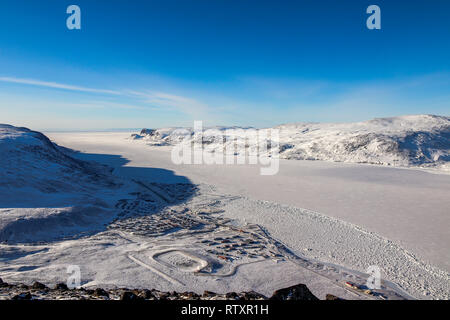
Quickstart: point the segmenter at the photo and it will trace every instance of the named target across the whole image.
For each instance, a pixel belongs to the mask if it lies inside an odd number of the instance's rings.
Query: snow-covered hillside
[[[68,280],[67,266],[81,266],[81,283],[84,288],[102,287],[153,288],[159,290],[183,292],[187,290],[200,293],[206,290],[221,293],[253,290],[268,295],[277,289],[301,282],[306,284],[316,296],[323,298],[329,293],[348,299],[374,299],[380,294],[390,300],[409,296],[448,299],[448,272],[440,270],[414,256],[423,248],[433,251],[432,260],[445,263],[446,224],[445,217],[447,181],[445,176],[410,170],[392,170],[370,166],[361,174],[360,166],[352,165],[355,171],[344,173],[350,178],[336,179],[336,171],[329,167],[344,167],[340,164],[286,161],[279,175],[260,181],[251,175],[252,166],[213,166],[181,166],[183,170],[176,170],[168,148],[143,148],[140,143],[129,143],[129,133],[74,133],[48,134],[52,140],[75,150],[84,150],[77,153],[54,144],[42,134],[25,129],[2,125],[0,129],[0,267],[0,277],[9,283],[31,283],[39,281],[51,286]],[[362,286],[366,283],[365,271],[368,265],[382,266],[386,286],[374,296],[354,292],[345,285],[346,280]],[[156,136],[155,131],[145,131],[138,137],[142,143],[169,144],[167,137],[185,137],[169,129],[166,137]],[[285,171],[288,165],[327,165],[326,169],[307,177],[296,173],[301,166],[293,166],[293,172]],[[390,229],[395,225],[398,242],[405,240],[408,249],[372,232],[385,231],[384,224]],[[290,192],[299,200],[297,208],[273,202],[267,194],[278,193],[281,203]],[[312,208],[318,208],[308,198],[332,207],[327,216],[301,208],[305,204]],[[198,137],[189,133],[189,139],[202,138],[202,145],[219,146],[220,137]],[[253,199],[244,193],[254,186],[263,193]],[[379,171],[392,171],[401,177],[391,180],[384,178]],[[338,208],[351,213],[344,217],[347,222],[333,217]],[[375,174],[380,183],[360,183],[355,177],[369,182]],[[88,158],[114,167],[114,171],[97,163],[86,162]],[[382,225],[374,223],[372,212],[377,212]],[[423,228],[423,211],[430,222]],[[405,188],[411,181],[422,187]],[[233,128],[231,134],[241,134],[240,128]],[[359,194],[369,195],[361,202]],[[409,237],[412,232],[415,236],[412,242]]]
[[[118,185],[113,178],[108,168],[102,165],[78,160],[70,156],[70,151],[54,144],[43,134],[23,128],[0,124],[0,241],[24,241],[47,240],[92,228],[92,224],[96,225],[109,218],[109,205],[106,201],[108,192],[117,189]]]
[[[412,115],[398,117],[374,119],[369,121],[353,123],[295,123],[281,125],[273,128],[261,129],[257,131],[270,137],[270,132],[275,129],[279,129],[279,137],[280,157],[285,159],[314,160],[376,164],[405,167],[426,167],[446,170],[450,170],[450,117],[430,115]],[[235,128],[218,127],[217,129],[225,135],[224,139],[208,136],[202,136],[194,133],[192,129],[171,128],[159,129],[143,129],[140,134],[131,135],[133,139],[142,140],[151,145],[173,145],[188,137],[188,142],[202,139],[202,145],[208,145],[208,150],[216,150],[222,148],[228,149],[233,137],[237,137],[252,128]],[[248,144],[249,148],[255,147]]]

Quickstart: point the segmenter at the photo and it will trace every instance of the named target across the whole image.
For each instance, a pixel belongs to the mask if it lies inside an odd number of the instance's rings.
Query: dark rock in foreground
[[[201,295],[191,292],[164,292],[156,290],[140,289],[132,289],[120,288],[107,290],[102,288],[90,289],[69,289],[66,284],[62,283],[57,284],[53,289],[41,283],[37,282],[30,286],[19,284],[7,284],[0,279],[0,300],[101,300],[115,300],[132,301],[155,300],[269,300],[318,300],[303,283],[288,288],[280,289],[274,292],[273,296],[269,298],[254,291],[237,293],[233,292],[222,294],[206,291]],[[342,300],[332,295],[327,295],[327,300]]]
[[[270,299],[271,300],[320,300],[315,296],[313,295],[306,285],[302,284],[299,284],[294,286],[282,289],[275,291],[273,295]]]
[[[343,299],[331,294],[327,294],[326,297],[325,301],[326,300],[346,300],[344,299]]]
[[[43,290],[47,289],[49,288],[45,285],[39,282],[34,282],[34,283],[31,287],[32,289]]]
[[[14,300],[31,300],[32,298],[32,296],[30,292],[23,292],[25,293],[21,293],[12,297],[11,299]]]

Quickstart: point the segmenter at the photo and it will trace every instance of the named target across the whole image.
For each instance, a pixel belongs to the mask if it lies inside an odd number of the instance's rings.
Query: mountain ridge
[[[274,130],[278,130],[279,136],[280,158],[292,160],[320,160],[338,162],[363,163],[402,167],[411,167],[432,168],[450,172],[450,117],[433,115],[408,115],[399,117],[379,118],[361,122],[345,123],[290,123],[262,129],[214,127],[225,134],[225,139],[221,139],[207,134],[200,138],[191,128],[177,128],[143,129],[140,134],[133,134],[131,138],[135,140],[142,140],[146,143],[154,146],[173,145],[182,142],[187,143],[201,139],[203,144],[207,141],[208,149],[218,151],[225,140],[225,149],[231,146],[229,141],[248,130],[255,130],[268,136]]]

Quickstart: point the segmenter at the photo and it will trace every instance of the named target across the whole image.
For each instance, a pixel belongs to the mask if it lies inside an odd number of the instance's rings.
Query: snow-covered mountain
[[[352,123],[295,123],[281,125],[273,128],[259,129],[258,133],[266,134],[270,138],[270,132],[277,128],[279,134],[280,157],[286,159],[335,161],[341,162],[365,163],[406,167],[427,167],[445,170],[450,170],[450,117],[431,115],[410,115],[397,117],[373,119],[369,121]],[[239,128],[215,127],[225,135],[223,139],[219,137],[195,134],[192,128],[143,129],[140,134],[135,134],[131,137],[136,140],[142,140],[151,145],[173,145],[181,141],[187,143],[201,139],[203,145],[208,145],[208,150],[227,149],[227,144],[233,143],[233,136],[237,137],[252,128]],[[246,148],[256,148],[252,144]]]
[[[78,232],[92,227],[92,223],[98,224],[109,217],[108,193],[113,192],[118,186],[107,167],[94,163],[87,162],[76,159],[70,155],[70,151],[54,144],[44,134],[23,128],[0,124],[0,241],[9,241],[48,240],[56,236]]]

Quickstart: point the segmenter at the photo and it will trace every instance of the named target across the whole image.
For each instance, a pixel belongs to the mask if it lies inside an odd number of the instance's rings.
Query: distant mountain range
[[[450,171],[450,117],[431,115],[410,115],[405,116],[386,118],[379,118],[364,122],[346,123],[295,123],[279,125],[273,128],[258,129],[258,133],[268,133],[275,129],[279,129],[279,142],[280,158],[302,160],[323,160],[327,161],[374,164],[403,167],[419,167],[440,169],[446,171]],[[200,135],[194,133],[192,128],[184,128],[182,133],[179,128],[144,129],[138,134],[133,134],[132,139],[145,141],[147,144],[156,146],[173,145],[182,141],[189,143],[201,139],[203,145],[207,144],[210,151],[221,149],[225,143],[225,151],[233,142],[233,138],[249,130],[256,130],[251,128],[225,127],[213,127],[225,135],[223,139],[219,137]],[[247,144],[246,148],[256,148]]]

